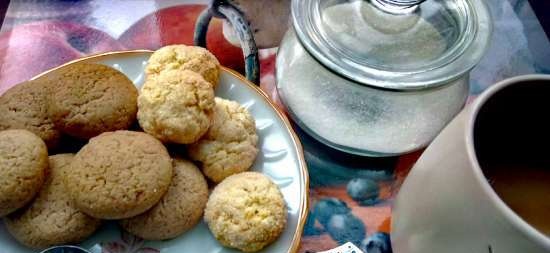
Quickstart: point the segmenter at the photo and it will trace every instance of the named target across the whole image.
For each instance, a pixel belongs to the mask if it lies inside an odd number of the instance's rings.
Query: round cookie
[[[201,167],[204,174],[214,182],[220,182],[225,178],[231,175],[248,170],[252,165],[258,152],[256,147],[258,140],[254,119],[247,110],[236,102],[219,98],[215,98],[216,104],[214,111],[212,123],[208,131],[201,140],[193,144],[188,147],[189,155],[193,160],[203,163]]]
[[[8,214],[25,205],[37,194],[45,180],[45,176],[48,166],[48,153],[46,145],[43,140],[34,134],[26,130],[6,130],[0,132],[0,217]]]
[[[204,177],[195,165],[188,161],[178,159],[174,159],[174,176],[168,191],[163,197],[159,203],[143,214],[121,221],[122,227],[127,231],[139,237],[149,240],[162,240],[174,238],[182,234],[197,224],[202,217],[205,206],[208,199],[208,186]]]
[[[40,137],[46,143],[49,148],[55,148],[59,141],[61,135],[59,131],[55,129],[54,123],[50,118],[47,111],[48,105],[48,97],[50,93],[50,89],[46,81],[38,80],[21,83],[13,87],[0,96],[0,130],[15,129],[25,129],[32,132]]]
[[[49,113],[56,127],[63,132],[76,138],[86,139],[96,136],[104,132],[128,129],[136,119],[138,90],[131,81],[122,73],[108,66],[97,64],[88,64],[82,63],[70,66],[52,78],[52,97],[49,104]]]
[[[220,64],[214,55],[207,50],[201,47],[181,45],[171,45],[160,48],[151,55],[145,70],[148,79],[156,78],[162,75],[163,72],[169,70],[189,70],[199,74],[214,87],[216,87],[219,80],[220,70]]]
[[[146,211],[158,202],[168,189],[172,178],[173,168],[167,151],[160,141],[145,133],[128,131],[117,131],[104,133],[91,139],[76,155],[71,165],[72,172],[66,175],[64,182],[76,207],[91,216],[102,219],[119,219],[133,217]]]
[[[286,224],[286,208],[283,197],[279,189],[270,179],[258,172],[244,172],[227,178],[215,187],[207,203],[205,211],[205,219],[211,232],[221,244],[227,247],[235,248],[245,252],[255,252],[260,250],[277,239],[283,230]]]
[[[144,131],[165,142],[172,142],[182,144],[187,144],[195,142],[206,133],[210,124],[212,112],[214,107],[214,91],[211,86],[200,75],[188,70],[180,71],[174,70],[165,71],[158,78],[147,80],[142,89],[138,99],[138,120]]]
[[[70,173],[70,163],[74,156],[73,154],[62,154],[49,157],[50,172],[46,181],[37,197],[31,204],[20,210],[8,216],[4,219],[7,229],[18,241],[27,246],[32,248],[41,249],[55,245],[77,243],[85,239],[93,233],[100,226],[100,220],[91,217],[83,213],[77,209],[71,204],[69,196],[63,184],[63,179],[65,174]]]

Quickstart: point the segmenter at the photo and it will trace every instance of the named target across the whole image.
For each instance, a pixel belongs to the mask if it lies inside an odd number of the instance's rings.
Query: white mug
[[[550,252],[550,238],[528,223],[516,213],[498,196],[485,177],[481,166],[478,145],[480,137],[474,134],[479,124],[490,124],[494,117],[487,117],[488,106],[505,109],[545,100],[548,106],[534,108],[538,116],[531,110],[503,111],[502,125],[494,121],[495,137],[500,127],[509,123],[521,126],[519,120],[531,117],[532,122],[525,122],[523,131],[508,131],[500,140],[521,140],[523,144],[539,145],[536,148],[524,145],[506,149],[502,143],[492,148],[507,151],[493,156],[502,159],[512,156],[514,152],[526,154],[534,149],[550,158],[550,149],[547,142],[549,129],[544,130],[532,123],[550,121],[550,75],[526,75],[505,80],[491,87],[460,113],[439,135],[426,150],[410,172],[403,184],[397,197],[393,211],[391,237],[393,253],[533,253]],[[522,138],[520,134],[527,134],[533,138]],[[492,144],[486,142],[483,147],[489,149]],[[549,211],[545,219],[550,219]],[[536,138],[540,132],[542,138]],[[549,195],[545,201],[550,201]]]

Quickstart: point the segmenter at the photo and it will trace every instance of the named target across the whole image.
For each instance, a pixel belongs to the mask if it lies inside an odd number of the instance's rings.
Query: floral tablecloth
[[[198,14],[205,6],[206,1],[180,0],[137,0],[127,1],[93,0],[74,1],[66,0],[20,0],[9,3],[0,32],[0,94],[10,87],[43,71],[82,56],[108,51],[130,49],[156,49],[164,45],[177,43],[192,44],[194,23]],[[391,252],[389,241],[392,201],[405,177],[422,152],[397,157],[380,159],[360,157],[343,153],[326,147],[296,128],[303,144],[310,177],[310,205],[309,216],[304,230],[300,252],[315,252],[329,249],[351,241],[365,252]],[[535,72],[550,73],[550,43],[530,5],[527,0],[488,0],[494,20],[494,31],[492,44],[486,56],[471,74],[471,99],[495,82],[511,76]],[[210,49],[224,65],[242,72],[244,68],[241,50],[228,43],[223,37],[221,21],[216,19],[211,25],[207,39]],[[275,49],[261,50],[261,88],[278,102],[274,87]]]

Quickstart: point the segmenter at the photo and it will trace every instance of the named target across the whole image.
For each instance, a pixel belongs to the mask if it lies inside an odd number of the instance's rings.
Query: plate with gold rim
[[[273,243],[261,251],[266,253],[297,252],[307,215],[308,193],[308,173],[301,145],[287,118],[267,97],[259,88],[249,82],[237,72],[222,67],[219,83],[215,91],[216,96],[236,101],[247,108],[256,120],[256,127],[259,138],[258,147],[260,151],[256,160],[251,170],[260,172],[271,178],[280,188],[288,209],[287,220],[287,225],[279,238]],[[232,253],[238,251],[221,246],[211,234],[203,220],[192,229],[174,239],[162,241],[146,241],[126,233],[114,221],[104,222],[100,229],[89,238],[78,245],[94,253],[153,253],[157,252],[168,253],[193,252],[210,253]],[[113,67],[126,75],[139,88],[144,84],[144,69],[152,52],[148,50],[129,51],[111,52],[90,56],[73,61],[45,72],[32,79],[37,79],[76,63],[99,63]],[[0,253],[37,252],[19,244],[8,233],[2,223],[0,227]]]

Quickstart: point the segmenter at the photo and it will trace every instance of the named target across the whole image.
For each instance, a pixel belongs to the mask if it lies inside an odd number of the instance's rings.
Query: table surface
[[[0,31],[0,94],[8,88],[45,70],[76,58],[91,54],[107,51],[129,49],[155,49],[167,44],[181,43],[190,44],[192,40],[192,28],[197,15],[207,1],[195,0],[149,0],[115,1],[108,0],[62,1],[21,0],[0,2],[0,18],[5,14]],[[346,242],[352,242],[363,249],[369,239],[385,237],[390,231],[392,201],[405,177],[422,152],[389,158],[367,158],[347,154],[326,147],[296,128],[303,144],[310,177],[310,209],[299,252],[314,252],[330,249]],[[492,84],[508,77],[531,73],[550,73],[550,12],[550,1],[506,0],[487,0],[494,20],[494,32],[491,45],[486,55],[471,74],[470,101]],[[243,67],[240,49],[230,46],[221,35],[221,24],[218,19],[211,28],[209,39],[211,49],[224,65],[242,72]],[[261,50],[261,86],[273,99],[277,100],[274,84],[275,49]],[[374,197],[361,201],[355,201],[359,189],[367,189]],[[337,222],[326,222],[338,216]]]

